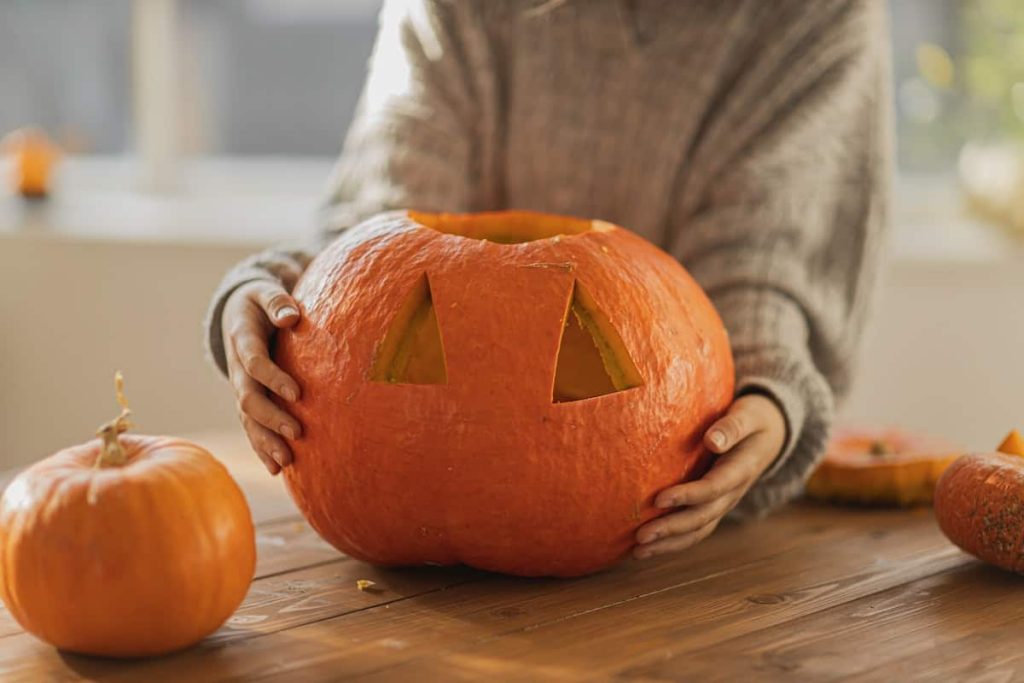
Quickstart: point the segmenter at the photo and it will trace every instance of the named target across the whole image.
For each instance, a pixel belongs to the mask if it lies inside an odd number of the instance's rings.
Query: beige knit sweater
[[[316,244],[270,250],[245,261],[228,273],[212,302],[208,324],[209,352],[224,370],[220,316],[227,295],[245,281],[279,278],[290,288],[312,256],[338,231],[382,210],[402,208],[454,211],[519,208],[605,219],[632,229],[676,256],[710,294],[731,334],[739,389],[770,393],[783,406],[789,433],[784,452],[741,503],[740,513],[761,513],[795,496],[824,449],[837,398],[846,391],[876,271],[887,208],[889,164],[887,27],[882,0],[397,0],[386,3],[362,101],[331,182],[323,239]]]

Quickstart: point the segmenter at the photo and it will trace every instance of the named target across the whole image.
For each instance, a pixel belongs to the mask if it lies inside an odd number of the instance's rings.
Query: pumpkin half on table
[[[943,472],[965,450],[959,446],[944,440],[895,429],[848,429],[838,431],[829,442],[825,458],[807,482],[806,491],[809,497],[820,500],[848,503],[909,506],[931,503],[936,483]]]
[[[658,490],[700,475],[709,464],[702,433],[726,409],[733,396],[733,367],[726,331],[705,293],[674,259],[631,232],[608,223],[526,212],[454,215],[396,212],[382,215],[344,233],[312,262],[293,293],[303,309],[300,323],[278,336],[274,359],[302,385],[302,400],[288,406],[306,427],[302,438],[291,443],[295,462],[283,471],[290,491],[309,522],[326,540],[353,557],[385,565],[462,564],[518,575],[577,576],[609,566],[629,551],[637,527],[660,513],[651,505]]]

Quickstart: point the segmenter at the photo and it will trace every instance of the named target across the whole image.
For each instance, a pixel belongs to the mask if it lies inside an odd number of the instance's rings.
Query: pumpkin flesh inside
[[[642,379],[624,344],[608,319],[576,281],[563,326],[564,331],[558,353],[552,400],[556,403],[586,399],[625,390],[642,385]]]
[[[447,384],[447,374],[442,340],[428,280],[425,275],[415,286],[396,315],[386,335],[380,344],[371,373],[372,381],[411,384]]]
[[[436,231],[468,238],[510,245],[554,238],[564,236],[579,235],[595,229],[600,230],[600,224],[592,221],[569,217],[523,212],[508,213],[504,212],[488,212],[473,214],[430,213],[410,211],[408,216],[418,223]]]

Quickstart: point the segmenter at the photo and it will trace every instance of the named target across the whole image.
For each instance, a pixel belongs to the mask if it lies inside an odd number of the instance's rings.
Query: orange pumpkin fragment
[[[295,461],[283,473],[300,510],[326,540],[352,556],[383,565],[463,564],[520,575],[580,575],[609,565],[630,551],[636,527],[659,514],[652,497],[665,486],[701,475],[710,460],[700,440],[706,427],[728,407],[733,395],[733,369],[727,334],[707,296],[674,259],[634,234],[607,223],[525,212],[456,215],[394,212],[352,228],[312,262],[294,292],[304,312],[301,321],[278,336],[274,359],[303,385],[303,399],[288,406],[305,425],[304,437],[291,443]]]
[[[1024,438],[1018,430],[1012,430],[996,450],[999,452],[1012,455],[1024,456]]]
[[[825,458],[809,479],[806,489],[808,496],[821,500],[854,503],[910,506],[931,503],[935,484],[947,466],[963,452],[963,448],[945,441],[895,430],[848,430],[837,431],[830,442]]]

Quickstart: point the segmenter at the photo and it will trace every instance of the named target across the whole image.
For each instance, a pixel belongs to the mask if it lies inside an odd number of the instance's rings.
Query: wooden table
[[[58,652],[21,631],[5,612],[0,617],[0,680],[205,681],[236,680],[501,681],[771,681],[1001,681],[1024,680],[1024,579],[984,565],[955,550],[939,533],[929,510],[893,511],[830,508],[801,502],[760,521],[724,524],[709,540],[680,556],[628,564],[579,580],[524,580],[459,569],[381,570],[347,558],[322,542],[295,512],[279,480],[267,477],[236,435],[207,435],[199,438],[227,463],[248,494],[258,526],[259,559],[255,581],[245,603],[221,630],[191,650],[163,658],[128,662],[104,660]],[[355,585],[358,579],[374,580],[379,591],[362,593]]]

